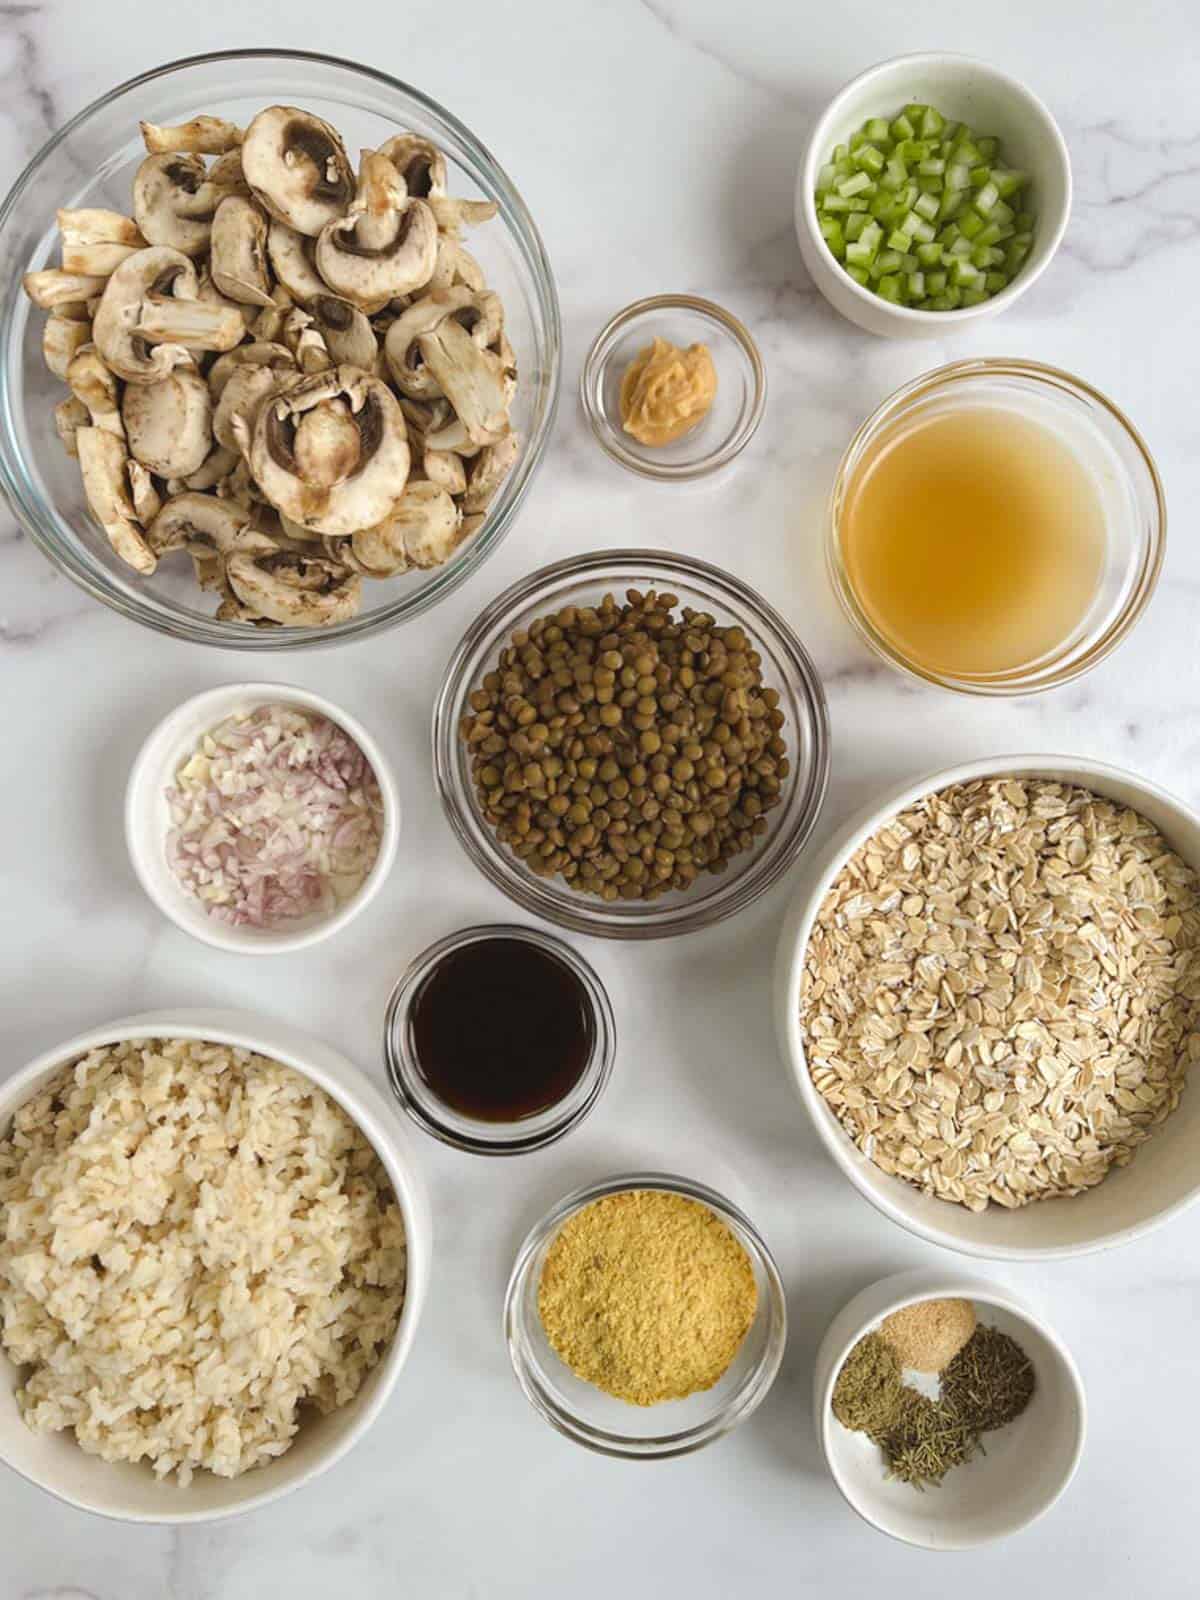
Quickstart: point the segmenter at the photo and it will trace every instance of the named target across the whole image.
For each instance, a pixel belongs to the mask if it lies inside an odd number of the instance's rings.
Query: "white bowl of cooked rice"
[[[777,1035],[792,1080],[824,1147],[855,1188],[884,1215],[924,1240],[979,1258],[1030,1260],[1070,1257],[1133,1241],[1200,1198],[1200,1081],[1200,996],[1200,813],[1144,778],[1083,756],[1050,754],[982,759],[896,785],[803,862],[777,950],[774,1001]]]
[[[0,1086],[0,1458],[22,1476],[76,1507],[121,1520],[168,1524],[213,1521],[267,1504],[314,1478],[344,1455],[382,1412],[411,1348],[428,1281],[432,1235],[428,1208],[398,1118],[377,1089],[340,1054],[289,1026],[229,1010],[144,1014],[96,1028],[44,1053]]]

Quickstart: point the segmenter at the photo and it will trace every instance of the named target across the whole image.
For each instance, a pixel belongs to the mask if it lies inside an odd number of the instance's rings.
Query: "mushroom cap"
[[[387,385],[357,368],[345,365],[298,380],[260,405],[248,461],[265,497],[279,512],[313,531],[331,535],[349,534],[380,521],[403,492],[409,472],[410,458],[403,413]]]
[[[180,367],[155,383],[126,385],[120,406],[130,453],[145,467],[164,478],[184,477],[200,469],[207,456],[213,440],[213,412],[208,386],[203,377],[192,368]]]
[[[250,516],[238,503],[203,492],[185,492],[169,498],[146,533],[147,543],[157,556],[183,548],[210,549],[222,555],[231,553],[250,525]]]
[[[296,107],[276,105],[261,111],[246,129],[241,147],[242,171],[253,193],[270,214],[303,235],[316,236],[331,221],[344,214],[354,195],[354,180],[345,148],[337,131],[321,119]]]
[[[378,341],[367,314],[347,300],[327,292],[310,302],[309,310],[335,363],[352,365],[367,371],[373,371],[378,351]]]
[[[481,348],[454,317],[445,317],[431,330],[420,335],[418,341],[421,355],[451,405],[468,439],[477,445],[497,442],[507,430],[509,397],[504,380],[504,367],[499,357],[491,351]],[[427,442],[434,448],[457,448],[451,437],[430,436]]]
[[[234,429],[235,420],[240,418],[247,432],[243,437],[251,437],[258,410],[263,401],[277,390],[279,378],[271,366],[257,363],[244,363],[236,367],[223,387],[212,418],[212,431],[219,444],[227,448],[241,450],[240,436]]]
[[[156,382],[177,366],[190,363],[191,357],[182,346],[171,344],[150,345],[137,331],[145,296],[152,292],[177,294],[182,288],[184,299],[196,299],[198,284],[194,265],[184,253],[166,246],[153,246],[135,253],[118,266],[108,280],[93,321],[93,340],[110,370],[130,382]]]
[[[378,525],[355,532],[351,541],[353,556],[363,571],[374,577],[382,578],[400,574],[410,565],[427,568],[443,564],[457,546],[461,512],[447,491],[432,481],[411,482],[384,519]]]
[[[219,400],[226,384],[238,368],[244,365],[267,366],[274,370],[278,379],[287,373],[295,372],[295,362],[291,351],[280,342],[256,341],[240,345],[216,358],[207,375],[207,382],[214,404]]]
[[[226,196],[218,207],[212,223],[210,272],[213,284],[220,293],[240,305],[269,306],[273,304],[270,289],[271,280],[267,262],[267,221],[261,207],[241,196]]]
[[[315,250],[316,268],[331,290],[369,313],[381,310],[394,297],[411,293],[428,283],[437,261],[437,225],[425,200],[404,198],[403,186],[390,162],[366,153],[358,197],[346,216],[334,219],[322,231]]]
[[[443,393],[440,383],[424,361],[419,344],[420,336],[435,329],[447,316],[453,316],[470,334],[476,344],[485,349],[497,341],[503,325],[503,310],[498,296],[488,291],[478,293],[462,286],[430,292],[418,299],[393,322],[386,333],[385,350],[389,370],[398,388],[413,399],[434,399]]]
[[[191,256],[202,255],[209,248],[212,220],[221,201],[229,192],[228,187],[211,182],[203,157],[193,154],[170,152],[148,155],[138,168],[133,185],[133,209],[137,224],[145,240],[152,245],[168,246]]]
[[[393,164],[404,183],[409,197],[425,199],[432,195],[444,195],[447,191],[447,173],[445,156],[431,141],[413,132],[403,132],[392,137],[379,147],[379,153]]]
[[[276,219],[271,222],[268,234],[268,253],[271,265],[277,279],[295,300],[306,305],[316,298],[329,292],[329,287],[319,274],[314,263],[315,241]]]

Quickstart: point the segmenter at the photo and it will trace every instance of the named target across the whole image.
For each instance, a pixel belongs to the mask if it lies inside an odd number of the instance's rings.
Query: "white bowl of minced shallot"
[[[308,947],[342,929],[376,894],[394,863],[401,819],[396,783],[376,742],[357,720],[316,694],[286,684],[238,683],[200,693],[178,706],[152,730],[134,763],[126,791],[125,820],[127,846],[136,875],[153,903],[182,930],[217,948],[241,953],[276,954]]]

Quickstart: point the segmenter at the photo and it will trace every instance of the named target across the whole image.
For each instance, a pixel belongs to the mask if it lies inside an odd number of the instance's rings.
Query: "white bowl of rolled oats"
[[[885,1215],[923,1238],[973,1256],[1009,1259],[1070,1256],[1129,1241],[1178,1212],[1200,1194],[1200,1081],[1184,1093],[1189,1065],[1200,1058],[1200,816],[1172,795],[1123,770],[1073,756],[1004,756],[952,768],[896,788],[805,863],[776,958],[775,1005],[781,1048],[822,1142],[858,1190]]]

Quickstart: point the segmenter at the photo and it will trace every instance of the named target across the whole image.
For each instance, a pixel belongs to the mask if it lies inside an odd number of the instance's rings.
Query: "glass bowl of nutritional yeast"
[[[506,1340],[517,1379],[533,1407],[561,1434],[598,1453],[626,1459],[662,1459],[691,1453],[725,1435],[755,1411],[775,1381],[786,1345],[787,1313],[782,1280],[767,1244],[751,1221],[732,1201],[691,1179],[651,1171],[615,1176],[567,1195],[531,1230],[520,1248],[507,1289],[504,1318]],[[590,1345],[599,1365],[594,1375],[612,1389],[581,1376],[588,1359],[573,1353],[571,1365],[558,1353],[574,1319],[575,1352]],[[642,1388],[636,1399],[613,1392],[632,1371],[642,1384],[675,1383],[676,1398]],[[714,1364],[696,1383],[684,1375],[710,1354]],[[720,1350],[718,1330],[733,1331]]]
[[[863,423],[845,452],[830,497],[826,529],[827,564],[835,591],[860,637],[888,663],[931,684],[978,695],[1016,695],[1056,687],[1090,670],[1124,639],[1144,612],[1156,585],[1165,549],[1166,511],[1163,489],[1151,453],[1133,425],[1109,399],[1075,376],[1035,362],[1005,358],[960,361],[926,373],[891,396]]]

